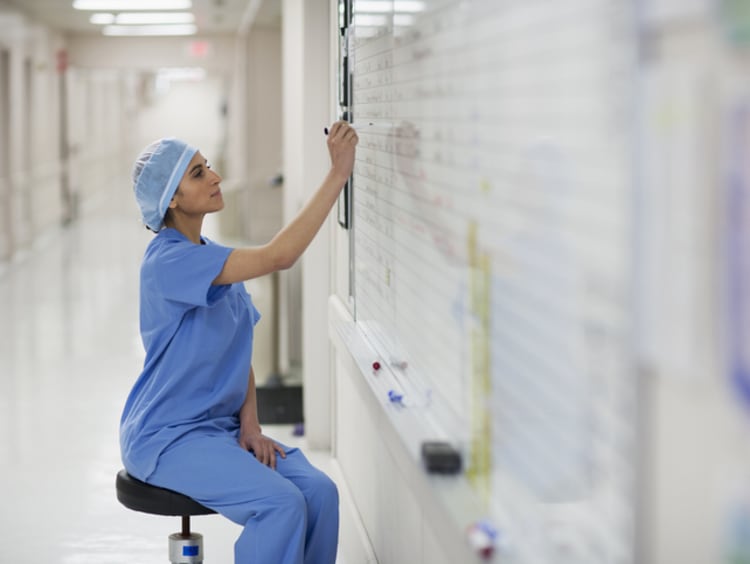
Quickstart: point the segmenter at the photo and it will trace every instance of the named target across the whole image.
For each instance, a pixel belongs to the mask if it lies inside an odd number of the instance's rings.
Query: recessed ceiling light
[[[425,11],[425,2],[416,0],[397,0],[393,1],[363,0],[356,0],[353,6],[355,13],[369,12],[376,13],[402,12],[413,13]]]
[[[80,10],[103,11],[133,11],[156,10],[186,10],[191,8],[192,4],[191,0],[74,0],[72,8]]]
[[[108,36],[164,36],[195,35],[197,27],[191,23],[184,25],[110,25],[103,28],[102,33]]]
[[[117,15],[115,23],[119,25],[126,25],[161,24],[186,24],[193,23],[195,19],[194,15],[189,12],[125,12]]]
[[[108,25],[114,23],[115,19],[115,15],[111,13],[96,13],[91,15],[89,20],[91,24],[100,25]]]

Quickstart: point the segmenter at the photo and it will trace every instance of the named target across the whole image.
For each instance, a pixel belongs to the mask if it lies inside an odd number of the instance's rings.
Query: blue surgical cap
[[[139,206],[144,224],[154,232],[158,232],[164,227],[163,220],[171,200],[175,193],[184,173],[197,150],[180,140],[173,138],[165,138],[154,142],[145,148],[134,164],[132,177],[136,199]]]

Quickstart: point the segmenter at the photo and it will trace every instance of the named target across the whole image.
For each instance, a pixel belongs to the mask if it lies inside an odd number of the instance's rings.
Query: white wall
[[[281,29],[252,28],[243,43],[246,55],[242,69],[245,74],[244,117],[242,131],[245,140],[246,152],[244,158],[240,159],[240,175],[246,188],[246,197],[238,203],[247,213],[242,222],[243,236],[253,243],[264,243],[270,240],[283,225],[282,197],[285,187],[271,185],[270,180],[282,172],[282,69]]]
[[[282,123],[283,147],[282,160],[285,187],[282,204],[282,216],[285,224],[291,220],[303,205],[305,193],[304,158],[304,147],[300,133],[305,103],[304,93],[304,4],[296,0],[282,0]],[[280,346],[281,372],[287,375],[296,364],[301,364],[301,262],[288,271],[280,273]]]
[[[135,140],[138,147],[144,147],[149,143],[162,137],[177,137],[197,147],[212,164],[222,158],[222,134],[224,127],[221,109],[226,97],[224,77],[209,74],[204,79],[192,81],[179,81],[167,83],[160,87],[150,96],[150,100],[139,112],[135,127]]]
[[[141,37],[137,38],[117,37],[106,37],[94,35],[71,36],[68,47],[71,61],[75,62],[76,66],[88,68],[105,68],[115,70],[136,70],[149,71],[162,67],[188,67],[201,66],[211,73],[228,74],[232,71],[234,58],[234,41],[232,37],[217,36],[169,37]],[[195,50],[191,48],[195,42],[206,43],[208,47]]]
[[[133,95],[130,84],[122,73],[104,69],[89,69],[75,67],[75,61],[71,60],[72,66],[67,72],[66,78],[68,98],[68,143],[70,154],[69,171],[71,191],[77,207],[86,207],[92,204],[97,197],[106,197],[106,187],[122,186],[123,180],[128,178],[132,154],[128,142],[132,121],[127,122],[127,99]]]
[[[283,4],[283,112],[285,193],[284,198],[284,220],[288,222],[320,184],[328,170],[330,161],[327,152],[323,128],[331,122],[330,107],[328,0],[285,0]],[[288,299],[283,302],[282,319],[290,336],[282,357],[294,357],[295,337],[294,330],[301,325],[306,434],[310,447],[325,448],[331,446],[331,391],[329,345],[322,327],[326,326],[326,303],[329,292],[329,222],[324,227],[307,250],[300,264],[282,276],[282,290]],[[304,282],[298,291],[300,276]]]

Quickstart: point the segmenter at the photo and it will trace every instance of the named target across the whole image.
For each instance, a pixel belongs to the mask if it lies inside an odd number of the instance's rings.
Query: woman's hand
[[[345,121],[337,121],[330,127],[327,139],[327,143],[332,165],[332,170],[343,179],[348,179],[352,172],[354,163],[355,153],[355,148],[358,142],[358,137],[356,131]]]
[[[251,431],[247,431],[241,430],[239,440],[241,446],[254,454],[257,460],[275,470],[276,468],[276,452],[283,458],[287,457],[284,451],[275,441],[263,435],[260,429]]]

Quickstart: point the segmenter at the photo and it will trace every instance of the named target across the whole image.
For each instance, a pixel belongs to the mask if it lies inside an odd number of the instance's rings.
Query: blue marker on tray
[[[403,399],[403,394],[398,393],[394,390],[389,390],[388,395],[389,400],[393,403],[397,403],[401,404]]]

